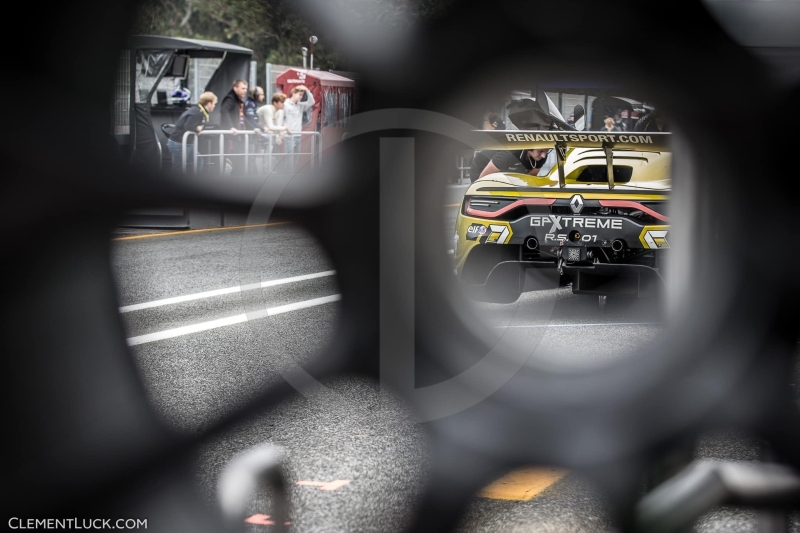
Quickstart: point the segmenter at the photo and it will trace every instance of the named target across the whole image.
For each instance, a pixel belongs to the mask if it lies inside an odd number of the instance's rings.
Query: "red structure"
[[[278,76],[276,82],[279,91],[289,96],[292,89],[299,85],[305,85],[312,93],[316,102],[311,113],[307,113],[303,121],[303,131],[319,131],[322,136],[322,149],[324,150],[341,139],[347,119],[352,114],[355,91],[355,82],[350,79],[330,72],[292,68],[287,70]]]

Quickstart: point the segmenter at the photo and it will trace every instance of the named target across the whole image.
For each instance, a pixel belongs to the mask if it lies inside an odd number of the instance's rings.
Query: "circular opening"
[[[485,146],[456,146],[442,160],[459,162],[442,201],[448,252],[457,283],[453,308],[470,327],[470,335],[484,339],[487,351],[520,352],[509,357],[527,366],[548,368],[557,371],[580,371],[608,366],[658,340],[664,327],[665,265],[669,255],[672,172],[671,132],[666,113],[649,95],[630,88],[531,88],[511,81],[501,90],[466,92],[452,104],[451,113],[483,133]],[[456,350],[464,364],[452,364],[456,373],[476,362],[463,354],[475,344],[472,337]],[[527,120],[520,108],[548,122]],[[494,127],[488,117],[501,117]]]

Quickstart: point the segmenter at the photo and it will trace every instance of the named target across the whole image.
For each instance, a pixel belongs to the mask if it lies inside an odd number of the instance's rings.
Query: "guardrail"
[[[460,185],[465,176],[465,173],[467,173],[470,180],[474,182],[474,177],[468,174],[471,169],[471,159],[470,159],[470,164],[466,164],[468,159],[464,154],[457,155],[456,168],[459,172],[459,178],[458,182]],[[473,156],[474,159],[474,153]]]
[[[299,147],[303,145],[302,136],[308,136],[311,140],[310,151],[301,151],[281,152],[275,149],[279,145],[277,140],[279,135],[270,133],[257,133],[252,130],[209,130],[198,133],[189,131],[185,132],[182,139],[181,154],[181,169],[185,174],[187,167],[187,150],[189,137],[194,136],[193,169],[197,168],[198,158],[219,158],[220,175],[225,175],[225,158],[244,158],[244,173],[249,175],[251,161],[256,162],[260,158],[261,168],[256,164],[257,173],[272,172],[282,162],[286,163],[286,172],[293,173],[299,157],[306,155],[311,156],[311,168],[321,165],[321,133],[314,131],[304,131],[283,137],[283,146],[287,146],[287,141],[292,138],[300,137]],[[219,153],[199,153],[198,139],[199,135],[207,136],[212,135],[219,135]],[[225,137],[235,135],[244,135],[247,141],[242,143],[244,151],[240,153],[226,152],[226,146]],[[261,150],[250,152],[252,143],[250,136],[257,136],[258,146]]]

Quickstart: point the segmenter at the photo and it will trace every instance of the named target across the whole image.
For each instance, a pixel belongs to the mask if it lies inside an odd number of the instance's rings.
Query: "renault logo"
[[[574,214],[579,214],[582,210],[584,204],[582,196],[579,194],[575,194],[571,199],[569,203],[571,209]]]

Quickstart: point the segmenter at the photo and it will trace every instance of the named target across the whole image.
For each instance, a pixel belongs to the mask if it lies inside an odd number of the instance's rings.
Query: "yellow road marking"
[[[457,207],[461,205],[460,203],[455,203],[457,204],[449,204],[443,206],[445,207]]]
[[[287,221],[285,222],[279,222],[260,224],[223,227],[219,228],[212,228],[192,230],[188,230],[151,234],[137,235],[113,238],[112,241],[119,241],[139,239],[168,236],[181,235],[205,232],[228,230],[239,229],[253,227],[261,227],[287,224],[291,223]]]
[[[478,495],[485,498],[524,501],[532,499],[550,486],[564,477],[569,471],[550,467],[527,467],[513,471],[484,488]]]

